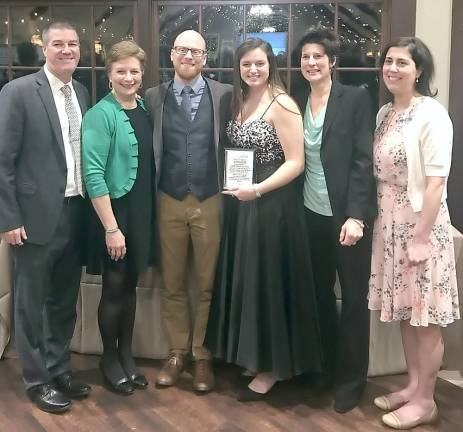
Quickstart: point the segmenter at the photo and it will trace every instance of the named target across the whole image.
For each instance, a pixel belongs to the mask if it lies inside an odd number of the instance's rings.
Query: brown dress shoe
[[[213,372],[211,360],[205,359],[196,360],[194,365],[193,386],[194,390],[201,392],[207,392],[213,389],[214,385],[215,385],[214,372]]]
[[[186,354],[176,353],[171,352],[167,359],[156,380],[156,384],[162,386],[172,386],[176,384],[181,374],[185,368],[186,358]]]

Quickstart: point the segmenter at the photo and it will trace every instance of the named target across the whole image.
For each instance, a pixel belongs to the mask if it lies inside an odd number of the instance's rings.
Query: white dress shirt
[[[72,100],[76,108],[79,118],[80,124],[82,120],[82,115],[76,94],[72,84],[72,80],[68,83],[64,83],[49,71],[49,70],[45,64],[44,71],[48,79],[52,92],[60,123],[64,145],[65,155],[67,167],[67,179],[65,192],[65,196],[68,197],[78,195],[78,190],[75,181],[75,163],[72,148],[69,139],[69,123],[65,108],[65,97],[61,89],[66,84],[71,88],[72,94]]]

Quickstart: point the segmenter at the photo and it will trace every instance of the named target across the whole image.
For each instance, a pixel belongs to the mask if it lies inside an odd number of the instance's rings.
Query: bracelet
[[[107,229],[105,231],[106,234],[112,234],[117,232],[118,230],[119,232],[119,228],[116,226],[115,228]]]
[[[350,219],[359,225],[362,229],[364,228],[364,224],[361,220],[357,219],[351,217]]]
[[[255,192],[257,198],[260,198],[262,195],[258,188],[258,184],[254,184],[252,185]]]

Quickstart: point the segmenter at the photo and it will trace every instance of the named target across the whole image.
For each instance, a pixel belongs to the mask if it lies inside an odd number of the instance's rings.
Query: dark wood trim
[[[96,64],[95,51],[93,47],[92,50],[91,60],[92,70],[93,68],[91,75],[91,97],[92,105],[96,100],[96,74],[95,70]],[[90,21],[92,25],[90,27],[91,41],[95,41],[95,25],[92,24],[95,22],[95,15],[94,6],[92,6],[91,9],[90,13],[91,13]]]
[[[142,94],[149,87],[151,86],[154,81],[154,71],[155,67],[154,58],[155,48],[153,42],[155,40],[153,30],[152,6],[150,1],[139,1],[134,3],[134,13],[136,25],[136,34],[135,39],[140,45],[146,53],[145,68],[143,79],[143,83]]]
[[[391,40],[401,36],[410,36],[415,35],[416,21],[416,0],[403,0],[399,1],[393,0],[389,0],[390,5],[389,28],[389,40]]]
[[[403,0],[399,1],[395,0],[385,0],[383,5],[382,24],[381,51],[382,51],[388,42],[402,36],[408,36],[415,35],[416,21],[416,0]],[[380,75],[379,82],[379,98],[380,106],[390,100],[391,98],[385,87],[381,76],[381,72],[377,70]]]
[[[462,120],[463,106],[463,88],[462,83],[463,57],[461,54],[463,51],[463,40],[462,36],[463,26],[463,1],[453,0],[452,15],[451,50],[451,55],[449,93],[449,113],[453,121],[454,135],[452,161],[452,167],[448,182],[448,201],[449,209],[453,225],[459,230],[463,232],[463,197],[461,191],[461,172],[459,171],[463,165],[463,124]]]

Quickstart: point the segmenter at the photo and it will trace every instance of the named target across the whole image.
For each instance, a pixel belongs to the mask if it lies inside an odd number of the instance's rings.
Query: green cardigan
[[[138,142],[128,117],[123,108],[110,92],[85,114],[82,121],[82,151],[83,173],[86,190],[90,198],[100,197],[109,194],[110,198],[120,198],[131,190],[137,176],[138,160]],[[137,103],[146,111],[143,101],[138,99]]]

